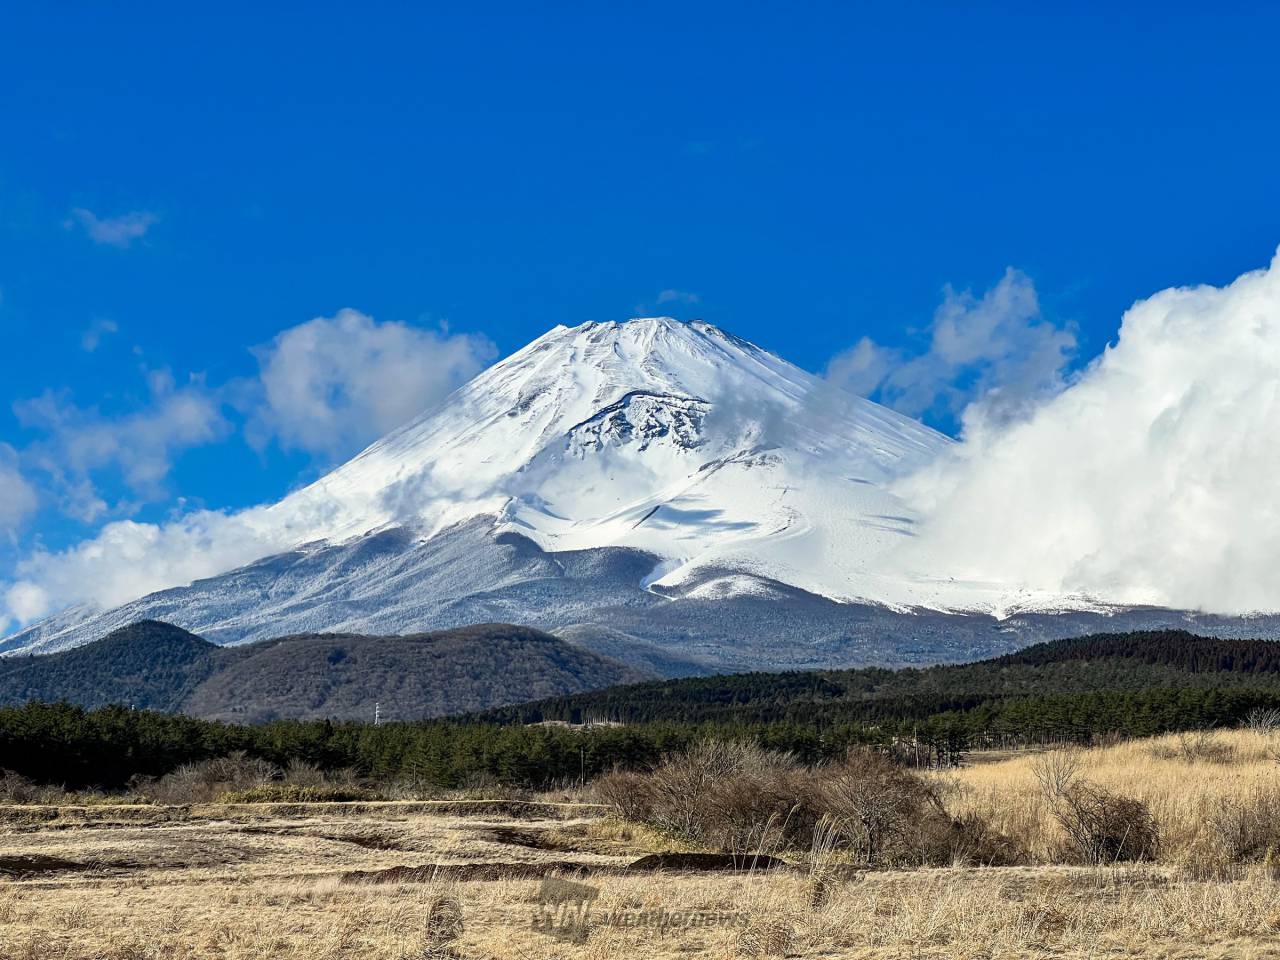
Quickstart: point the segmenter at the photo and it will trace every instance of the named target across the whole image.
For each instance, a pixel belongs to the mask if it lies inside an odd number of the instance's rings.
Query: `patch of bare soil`
[[[373,883],[384,884],[423,883],[445,881],[480,881],[540,879],[549,875],[574,875],[583,876],[598,873],[618,873],[618,868],[574,861],[559,861],[546,860],[534,862],[495,862],[452,864],[429,864],[417,866],[399,866],[379,870],[349,871],[339,875],[342,883]]]
[[[626,866],[628,872],[722,872],[751,873],[779,869],[789,866],[785,861],[764,854],[732,854],[685,852],[673,852],[647,855]]]
[[[483,830],[481,834],[485,839],[495,843],[518,846],[539,850],[551,850],[561,848],[547,831],[538,831],[509,827],[496,827]]]
[[[89,870],[99,865],[79,862],[52,856],[33,854],[32,855],[0,856],[0,875],[19,878],[45,876],[45,875]]]
[[[349,843],[368,850],[393,851],[404,851],[413,849],[400,840],[386,833],[353,832],[349,833],[325,832],[314,832],[301,825],[277,825],[275,826],[248,826],[239,828],[238,832],[246,835],[289,836],[313,837],[319,839],[341,843]]]

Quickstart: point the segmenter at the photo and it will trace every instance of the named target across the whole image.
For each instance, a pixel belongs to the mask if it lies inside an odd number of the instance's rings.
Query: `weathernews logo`
[[[600,893],[599,888],[549,875],[543,878],[539,894],[539,904],[533,920],[534,928],[551,936],[572,941],[583,941],[592,927],[641,928],[657,931],[662,936],[669,931],[726,926],[742,926],[747,921],[744,914],[726,911],[674,911],[661,907],[656,908],[592,910]]]

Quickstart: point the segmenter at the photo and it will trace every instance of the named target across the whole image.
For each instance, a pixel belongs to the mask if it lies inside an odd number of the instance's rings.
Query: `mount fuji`
[[[1054,598],[1010,597],[992,585],[968,584],[904,569],[893,559],[918,519],[892,491],[893,482],[932,462],[952,441],[915,421],[843,391],[752,344],[705,323],[651,318],[554,328],[313,484],[253,514],[262,541],[284,547],[218,576],[154,593],[109,610],[74,607],[0,641],[0,652],[46,652],[81,645],[135,620],[162,619],[225,645],[316,630],[376,634],[416,632],[487,621],[528,623],[610,656],[673,674],[738,669],[959,660],[1079,631],[1173,624],[1213,631],[1216,619],[1171,611],[1113,609]]]

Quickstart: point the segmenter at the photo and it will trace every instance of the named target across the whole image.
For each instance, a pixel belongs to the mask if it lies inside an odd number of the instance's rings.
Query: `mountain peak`
[[[625,328],[638,328],[642,327],[675,329],[687,326],[697,321],[685,322],[669,316],[654,316],[650,317],[633,317],[625,320],[587,321],[572,327],[559,324],[554,330],[584,331],[597,330],[619,331]]]
[[[682,349],[676,345],[694,343],[700,340],[748,345],[743,341],[726,333],[714,325],[700,319],[685,321],[667,316],[630,318],[626,320],[588,321],[575,326],[557,325],[509,359],[513,359],[527,352],[549,349],[552,345],[572,346],[611,345],[618,344],[621,348],[648,352],[660,352],[665,349]],[[593,353],[589,351],[579,358],[589,361]]]

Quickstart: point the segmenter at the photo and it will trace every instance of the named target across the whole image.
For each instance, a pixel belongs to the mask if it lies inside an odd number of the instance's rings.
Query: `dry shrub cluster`
[[[1187,874],[1198,879],[1228,879],[1240,876],[1249,865],[1264,864],[1267,873],[1273,875],[1280,871],[1280,784],[1262,783],[1247,786],[1234,796],[1226,797],[1206,816],[1201,830],[1178,860]]]
[[[296,759],[283,769],[261,759],[248,757],[242,752],[227,756],[184,765],[159,778],[135,778],[125,793],[105,793],[93,791],[68,792],[61,787],[38,784],[14,772],[0,769],[0,803],[13,804],[182,804],[220,802],[308,802],[383,799],[383,794],[367,788],[352,770],[325,771],[314,765]]]
[[[182,766],[160,778],[136,783],[136,790],[158,803],[175,804],[218,802],[286,802],[356,800],[367,799],[371,796],[351,771],[326,772],[311,764],[295,760],[282,769],[262,759],[235,753],[228,756]]]
[[[59,788],[37,784],[16,772],[0,769],[0,802],[18,804],[55,803],[62,799],[64,792]]]
[[[79,806],[129,804],[147,804],[153,802],[149,797],[132,791],[109,793],[98,790],[87,790],[68,792],[63,786],[37,783],[18,773],[0,768],[0,804],[31,805],[50,805],[73,804]]]
[[[1124,796],[1081,778],[1082,757],[1078,750],[1055,750],[1042,755],[1032,762],[1031,769],[1050,812],[1065,834],[1057,859],[1091,865],[1103,865],[1117,862],[1154,859],[1159,850],[1159,828],[1147,804],[1136,798]]]
[[[744,744],[707,742],[667,758],[651,773],[617,772],[596,781],[596,796],[622,817],[701,845],[730,852],[838,851],[844,860],[872,866],[905,867],[957,863],[1002,864],[1028,863],[1034,858],[1030,847],[993,826],[992,818],[962,804],[949,811],[946,781],[922,777],[872,750],[852,750],[841,762],[806,768],[791,757]],[[1055,862],[1094,865],[1156,859],[1161,851],[1160,827],[1147,802],[1081,778],[1083,751],[1059,750],[1043,754],[1030,765],[1039,791],[1038,814],[1056,825],[1054,844],[1042,854]],[[1271,812],[1257,799],[1241,807],[1223,807],[1217,848],[1229,850],[1232,862],[1263,857],[1273,845],[1268,814],[1280,814],[1280,798]],[[1196,740],[1192,749],[1200,757],[1213,751]],[[1280,838],[1279,817],[1273,832]]]
[[[877,866],[917,866],[933,864],[1015,862],[1019,853],[975,816],[949,817],[935,790],[927,782],[872,750],[853,750],[842,761],[818,767],[804,767],[789,756],[738,743],[705,742],[667,758],[649,774],[617,772],[596,780],[596,796],[622,817],[727,853],[825,849],[838,851],[859,863]]]
[[[1068,786],[1057,799],[1052,812],[1068,838],[1062,859],[1075,860],[1090,865],[1102,865],[1124,861],[1155,859],[1159,845],[1159,831],[1147,805],[1140,800],[1119,795],[1095,784],[1079,781]]]
[[[1236,746],[1230,741],[1219,737],[1209,730],[1198,730],[1180,733],[1171,741],[1167,739],[1156,741],[1151,747],[1151,754],[1159,760],[1174,760],[1189,763],[1231,764],[1237,760]]]

